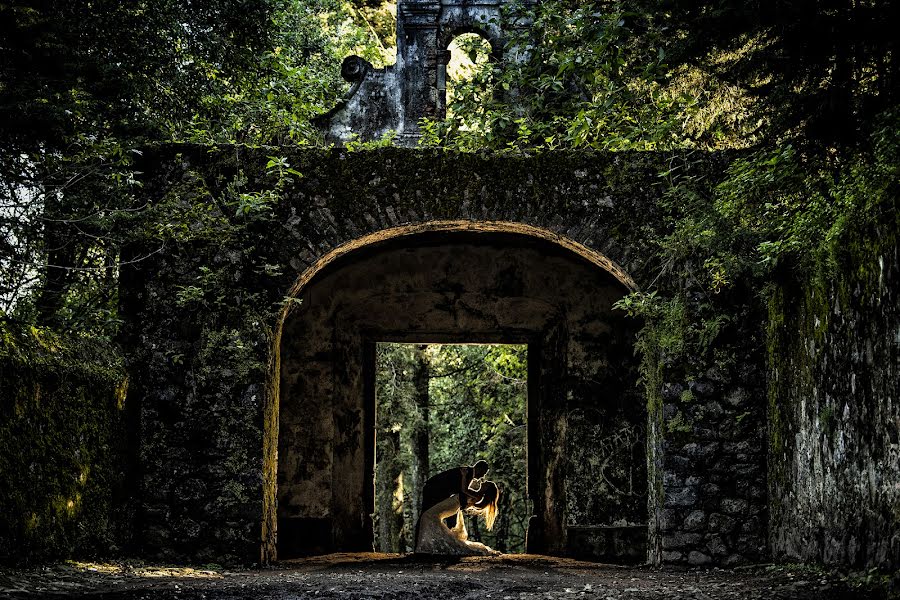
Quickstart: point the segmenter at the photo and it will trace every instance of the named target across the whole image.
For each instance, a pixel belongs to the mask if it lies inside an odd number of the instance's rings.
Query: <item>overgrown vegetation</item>
[[[450,116],[445,122],[423,123],[426,144],[452,149],[533,152],[560,149],[623,150],[751,149],[731,165],[714,198],[700,197],[678,168],[662,174],[658,184],[667,188],[672,218],[659,235],[660,275],[716,295],[749,272],[758,276],[779,263],[801,264],[818,257],[848,223],[876,217],[897,163],[898,48],[889,26],[898,9],[892,2],[674,2],[659,0],[544,0],[527,15],[533,24],[509,40],[503,61],[488,61],[475,36],[459,48],[476,61],[449,99]],[[200,212],[148,210],[132,201],[141,146],[154,142],[183,141],[268,145],[321,143],[310,119],[332,107],[341,91],[338,62],[353,51],[380,65],[390,60],[393,28],[390,3],[330,0],[271,0],[248,7],[239,2],[103,6],[79,3],[3,4],[0,171],[2,176],[0,308],[7,317],[110,336],[117,332],[117,280],[121,248],[138,235],[147,247],[179,241],[171,235]],[[237,213],[261,210],[276,198],[234,191]]]
[[[6,482],[0,488],[0,561],[19,563],[39,561],[74,554],[108,557],[121,551],[127,542],[125,488],[127,381],[121,356],[110,344],[71,336],[63,336],[43,328],[14,326],[0,321],[0,388],[3,394],[0,406],[0,481]]]
[[[118,330],[117,298],[118,270],[123,261],[140,261],[142,256],[121,257],[122,247],[138,239],[147,248],[175,242],[193,218],[216,205],[186,207],[175,205],[148,207],[135,201],[141,149],[158,143],[183,142],[266,145],[317,143],[318,135],[310,120],[336,101],[344,88],[339,76],[340,59],[355,51],[375,60],[378,51],[352,5],[336,0],[271,0],[248,5],[244,2],[91,3],[87,2],[9,3],[0,4],[0,111],[0,316],[110,337]],[[244,213],[263,208],[267,198],[242,196]]]
[[[767,292],[776,268],[811,274],[835,262],[835,251],[850,230],[889,220],[897,207],[900,148],[900,75],[897,42],[889,33],[889,19],[897,17],[897,6],[889,2],[679,2],[598,0],[583,2],[555,0],[541,2],[527,15],[534,25],[509,41],[506,51],[520,59],[480,63],[471,78],[455,92],[446,121],[424,123],[425,144],[461,151],[540,152],[562,149],[673,151],[679,160],[655,182],[665,191],[668,220],[654,235],[658,276],[645,289],[619,306],[646,319],[648,326],[665,332],[645,330],[648,362],[657,354],[703,356],[713,339],[734,320],[728,293]],[[689,177],[692,150],[746,150],[730,163],[725,177],[710,196],[703,182]],[[696,377],[699,365],[685,373]]]

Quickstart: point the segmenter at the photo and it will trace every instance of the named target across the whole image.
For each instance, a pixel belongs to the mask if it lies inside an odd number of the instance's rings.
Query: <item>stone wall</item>
[[[21,328],[0,320],[0,563],[18,564],[73,557],[108,557],[120,554],[129,538],[130,524],[126,493],[127,431],[126,423],[127,385],[119,352],[109,344],[68,338],[34,328]]]
[[[774,294],[770,309],[769,372],[769,455],[771,518],[770,545],[775,558],[895,569],[900,563],[900,259],[898,255],[899,207],[892,206],[881,226],[870,231],[856,231],[839,240],[836,260],[810,272],[805,282],[786,278]]]
[[[727,566],[764,559],[767,555],[765,534],[767,522],[765,473],[764,376],[759,364],[761,339],[757,320],[748,322],[742,332],[748,337],[730,350],[738,356],[746,357],[746,362],[726,369],[707,369],[702,377],[681,383],[666,383],[663,394],[663,454],[665,497],[660,515],[661,557],[663,561],[699,565],[719,564]]]
[[[298,281],[332,256],[354,251],[399,229],[434,226],[490,232],[490,223],[503,222],[562,248],[583,247],[608,261],[603,269],[640,287],[657,280],[659,266],[648,262],[648,246],[664,234],[669,210],[660,173],[671,171],[679,158],[651,153],[583,154],[551,153],[528,157],[385,149],[356,152],[174,146],[145,151],[142,166],[149,214],[165,222],[173,211],[185,225],[172,233],[164,248],[135,246],[125,256],[147,257],[123,271],[122,303],[133,391],[141,404],[141,473],[137,534],[144,555],[172,558],[245,561],[274,556],[278,420],[278,335],[282,302]],[[743,326],[716,340],[707,357],[694,357],[694,365],[666,365],[667,400],[652,400],[664,387],[648,395],[650,557],[654,560],[697,561],[711,564],[751,560],[765,536],[764,454],[761,320],[747,309],[754,295],[742,292],[724,300],[747,319]],[[705,164],[693,158],[678,168],[700,187],[715,186],[730,156],[710,153]],[[581,531],[576,520],[567,524],[585,555],[623,541]],[[746,365],[715,371],[715,350],[728,343],[748,357]],[[558,505],[556,516],[593,510],[590,487],[578,491],[582,499]],[[304,176],[279,178],[275,169],[265,167],[275,153]],[[562,473],[589,457],[573,450],[551,466]],[[573,423],[590,422],[590,405],[574,403],[568,417]],[[248,199],[271,199],[258,211],[235,210]],[[677,386],[692,390],[690,403]]]
[[[398,232],[467,232],[509,250],[509,231],[574,257],[593,256],[593,269],[629,288],[659,284],[659,266],[647,262],[647,245],[665,234],[671,203],[664,202],[658,173],[671,170],[678,157],[651,154],[553,154],[519,157],[386,149],[360,153],[179,146],[149,149],[143,157],[147,208],[137,226],[177,223],[160,248],[157,234],[125,250],[121,284],[123,339],[129,377],[127,396],[115,349],[4,328],[1,359],[0,560],[11,561],[116,553],[127,542],[132,553],[149,558],[246,563],[274,557],[279,442],[279,388],[282,384],[279,345],[284,306],[306,301],[296,294],[335,259],[367,256]],[[893,568],[898,564],[900,506],[899,335],[897,207],[892,206],[878,229],[856,232],[839,241],[840,252],[800,281],[786,274],[774,288],[767,317],[755,307],[758,291],[737,286],[714,297],[717,313],[731,316],[702,356],[672,357],[660,351],[642,389],[631,387],[615,397],[643,392],[646,404],[648,558],[653,562],[730,565],[769,557]],[[567,554],[594,557],[632,545],[639,519],[606,511],[603,484],[591,485],[603,428],[591,379],[612,365],[610,355],[629,355],[633,339],[624,320],[592,306],[591,286],[573,277],[552,287],[565,288],[569,314],[583,314],[573,325],[544,328],[539,340],[547,359],[536,369],[542,377],[567,372],[560,411],[544,431],[561,452],[543,452],[544,472],[558,472],[545,513],[564,525]],[[729,157],[711,153],[705,165],[692,158],[687,175],[702,190],[714,187]],[[353,414],[323,403],[321,424],[352,425]],[[303,177],[280,178],[266,165],[273,154],[282,155]],[[293,361],[290,385],[308,385],[315,360]],[[425,267],[412,270],[425,290],[437,285]],[[312,484],[321,465],[309,465],[299,484]],[[316,355],[333,362],[349,358],[344,345],[332,356]],[[593,333],[587,323],[602,312],[605,326]],[[235,210],[235,206],[262,199],[261,209]],[[463,327],[455,333],[472,335],[479,327]],[[361,483],[366,475],[345,461]],[[483,268],[501,283],[506,275]],[[387,308],[377,296],[368,306]],[[688,296],[685,311],[700,303]],[[768,414],[764,376],[768,369]]]

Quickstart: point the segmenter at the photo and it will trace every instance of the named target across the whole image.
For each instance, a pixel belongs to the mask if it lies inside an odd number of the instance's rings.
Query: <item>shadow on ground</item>
[[[341,553],[282,562],[272,568],[229,570],[216,565],[196,566],[152,566],[137,562],[105,563],[72,562],[30,570],[0,570],[0,598],[55,598],[78,597],[106,600],[172,599],[193,600],[270,599],[274,600],[408,598],[423,600],[452,598],[485,600],[576,599],[627,600],[636,599],[711,599],[766,600],[786,598],[825,600],[890,597],[889,586],[864,585],[861,581],[807,568],[774,567],[762,565],[728,570],[655,569],[648,567],[624,567],[535,555],[505,555],[497,557],[440,558],[411,555],[364,553]]]

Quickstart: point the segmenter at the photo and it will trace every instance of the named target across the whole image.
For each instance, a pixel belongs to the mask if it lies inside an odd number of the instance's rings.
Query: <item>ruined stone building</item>
[[[628,563],[727,565],[786,558],[896,568],[900,563],[900,262],[895,231],[872,232],[873,243],[815,286],[778,280],[772,306],[760,308],[754,291],[739,284],[716,300],[733,306],[733,317],[703,356],[675,360],[660,350],[648,365],[635,350],[643,323],[612,307],[618,299],[659,284],[660,266],[649,260],[651,245],[669,217],[657,174],[681,164],[702,195],[721,181],[730,153],[709,153],[703,160],[653,153],[546,153],[534,156],[470,154],[396,147],[367,151],[278,149],[304,177],[278,180],[264,168],[272,149],[218,148],[185,145],[148,149],[140,166],[147,205],[169,201],[189,215],[196,199],[218,193],[239,178],[246,193],[277,189],[279,199],[265,215],[230,219],[230,236],[173,243],[122,271],[121,298],[129,386],[120,407],[108,409],[130,447],[124,465],[106,478],[122,489],[123,546],[145,557],[253,563],[317,552],[372,550],[374,454],[374,347],[381,341],[522,343],[528,345],[528,495],[533,507],[528,534],[528,551]],[[358,57],[345,60],[343,74],[352,84],[349,96],[322,121],[332,140],[376,139],[391,129],[401,145],[414,146],[419,118],[442,116],[448,42],[460,32],[479,31],[498,54],[505,50],[501,0],[405,0],[398,3],[397,64],[378,71]],[[205,267],[228,275],[205,282],[215,293],[189,296]],[[609,453],[608,439],[629,435],[636,450],[629,454]],[[123,257],[148,255],[138,244]],[[622,474],[622,480],[601,478],[601,470]],[[715,361],[722,352],[739,360]]]

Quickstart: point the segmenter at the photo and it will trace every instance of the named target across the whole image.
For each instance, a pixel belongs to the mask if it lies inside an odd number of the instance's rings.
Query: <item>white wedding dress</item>
[[[500,553],[481,543],[469,541],[462,512],[460,510],[458,495],[452,495],[445,500],[433,506],[421,514],[419,525],[419,532],[416,547],[416,553],[443,555],[496,555]],[[453,529],[448,528],[443,520],[455,514],[457,515],[456,524]]]

